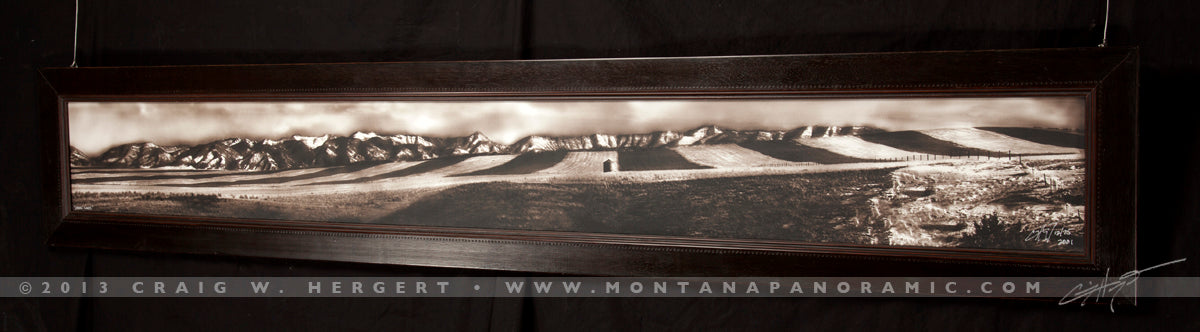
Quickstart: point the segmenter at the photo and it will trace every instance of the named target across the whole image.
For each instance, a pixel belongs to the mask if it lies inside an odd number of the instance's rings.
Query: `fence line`
[[[914,154],[901,157],[883,158],[872,158],[876,162],[922,161],[945,160],[957,159],[964,160],[990,160],[994,159],[999,160],[1013,160],[1022,161],[1022,154],[1014,154],[1010,151],[1005,152],[979,151],[964,150],[962,154]]]

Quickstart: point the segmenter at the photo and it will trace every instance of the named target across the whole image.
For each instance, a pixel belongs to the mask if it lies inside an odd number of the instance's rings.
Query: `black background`
[[[958,1],[954,0],[688,1],[405,1],[248,1],[232,0],[162,1],[84,0],[79,11],[78,65],[92,66],[634,57],[1091,47],[1100,42],[1104,20],[1104,0]],[[1132,329],[1158,325],[1200,329],[1197,300],[1143,299],[1137,307],[1119,306],[1115,314],[1100,306],[1058,306],[1053,303],[999,300],[894,299],[748,299],[726,300],[668,299],[392,299],[0,299],[0,331],[235,329],[305,330],[480,329],[760,329],[897,328],[994,330]],[[40,119],[48,113],[35,108],[40,68],[71,64],[74,2],[59,0],[4,3],[0,34],[0,105],[4,111],[0,138],[0,172],[3,203],[0,207],[0,276],[488,276],[497,272],[230,257],[157,254],[47,248],[42,203],[45,199]],[[1200,59],[1196,2],[1184,0],[1144,2],[1114,0],[1108,32],[1110,45],[1141,47],[1138,259],[1142,267],[1180,258],[1190,261],[1153,272],[1152,276],[1200,276],[1200,246],[1194,242],[1200,217],[1199,137],[1195,97]]]

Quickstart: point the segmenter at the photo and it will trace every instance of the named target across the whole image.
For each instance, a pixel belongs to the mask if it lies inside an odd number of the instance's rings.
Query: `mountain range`
[[[409,135],[386,135],[358,132],[350,136],[295,136],[278,140],[257,140],[242,138],[229,138],[197,145],[160,146],[150,142],[130,143],[112,147],[93,159],[71,146],[69,159],[72,166],[91,166],[117,168],[139,168],[178,167],[211,170],[269,171],[313,167],[341,166],[364,162],[383,162],[425,160],[451,156],[499,154],[513,154],[560,151],[652,149],[676,146],[741,143],[751,141],[785,141],[813,137],[854,136],[883,130],[869,127],[807,126],[785,131],[773,130],[731,130],[709,125],[682,132],[662,131],[639,134],[595,134],[580,136],[527,136],[510,145],[495,142],[479,131],[467,136],[444,138]]]

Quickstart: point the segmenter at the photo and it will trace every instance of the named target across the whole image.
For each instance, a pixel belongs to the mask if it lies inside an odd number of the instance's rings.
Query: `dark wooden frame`
[[[1135,268],[1137,53],[1135,49],[1074,49],[824,55],[522,61],[91,68],[44,68],[45,165],[47,172],[49,246],[230,255],[537,272],[607,275],[873,276],[1074,275]],[[808,98],[991,96],[999,95],[1085,96],[1088,110],[1088,164],[1087,206],[1089,246],[1082,255],[975,249],[933,249],[801,244],[777,241],[709,240],[654,236],[472,229],[125,215],[70,210],[65,106],[68,101],[147,100],[369,100],[443,99],[468,100],[576,98],[580,99],[793,97]]]

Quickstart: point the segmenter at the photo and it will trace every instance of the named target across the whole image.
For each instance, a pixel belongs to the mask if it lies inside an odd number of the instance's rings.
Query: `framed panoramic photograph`
[[[1065,49],[1055,50],[631,59],[46,69],[47,166],[54,171],[50,245],[542,272],[617,275],[774,275],[991,274],[1033,270],[1056,275],[1135,267],[1136,51],[1128,49]]]

